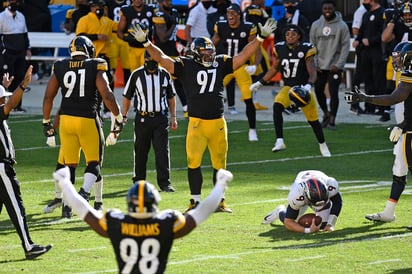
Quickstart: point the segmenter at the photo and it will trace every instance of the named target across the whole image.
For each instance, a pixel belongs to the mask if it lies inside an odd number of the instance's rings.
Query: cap
[[[100,6],[102,7],[106,5],[105,1],[103,0],[90,0],[89,2],[89,6]]]
[[[13,93],[9,92],[6,91],[4,87],[0,85],[0,98],[11,96]]]
[[[240,6],[237,4],[232,4],[227,8],[228,12],[230,10],[232,10],[236,12],[241,15],[242,14]]]

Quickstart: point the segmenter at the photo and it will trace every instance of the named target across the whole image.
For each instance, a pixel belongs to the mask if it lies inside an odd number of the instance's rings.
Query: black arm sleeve
[[[340,192],[339,192],[334,196],[330,198],[330,199],[332,203],[332,206],[330,214],[333,215],[339,216],[342,206],[342,198]]]

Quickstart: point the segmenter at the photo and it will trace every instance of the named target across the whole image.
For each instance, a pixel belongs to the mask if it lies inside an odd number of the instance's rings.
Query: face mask
[[[371,5],[369,3],[367,4],[364,3],[363,5],[368,12],[371,8]]]
[[[212,2],[210,1],[204,1],[206,2],[202,2],[202,3],[206,10],[207,9],[212,5]]]
[[[286,7],[286,12],[290,14],[294,14],[297,8],[295,7],[297,6],[290,6]]]
[[[154,61],[146,61],[144,64],[145,69],[148,74],[153,74],[157,72],[158,68],[158,63]]]
[[[8,9],[12,12],[16,12],[18,7],[18,4],[15,2],[11,3],[10,2],[10,6],[9,4]]]

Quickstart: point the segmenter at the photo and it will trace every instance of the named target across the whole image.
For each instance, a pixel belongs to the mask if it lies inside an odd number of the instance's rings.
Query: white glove
[[[50,136],[52,137],[47,137],[46,144],[50,147],[55,147],[56,145],[55,136]]]
[[[249,65],[251,66],[246,66],[245,69],[248,73],[250,75],[254,75],[256,71],[257,67],[256,65]]]
[[[307,84],[303,86],[302,87],[302,88],[309,92],[310,92],[312,87],[311,84]]]
[[[143,44],[148,42],[147,33],[147,31],[144,31],[139,24],[134,24],[131,26],[131,30],[129,32],[138,42],[143,43]]]
[[[261,40],[262,41],[267,37],[273,33],[277,28],[277,23],[275,19],[270,17],[262,27],[261,23],[258,23],[258,28],[259,26],[260,33],[258,36]]]
[[[394,143],[397,143],[401,136],[403,132],[403,129],[397,126],[394,126],[391,131],[389,136],[389,140]]]
[[[262,80],[260,80],[256,82],[249,86],[251,87],[249,88],[252,92],[256,92],[259,89],[264,85],[261,81]]]
[[[115,145],[117,142],[118,133],[116,136],[116,134],[112,132],[107,136],[106,141],[106,146],[108,146]]]

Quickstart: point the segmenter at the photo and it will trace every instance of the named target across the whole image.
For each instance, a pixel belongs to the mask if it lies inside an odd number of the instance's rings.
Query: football
[[[318,225],[322,222],[322,218],[319,216],[317,216],[313,213],[308,213],[303,215],[299,218],[298,222],[300,225],[306,228],[311,226],[312,220],[314,217],[315,219],[315,224]]]

